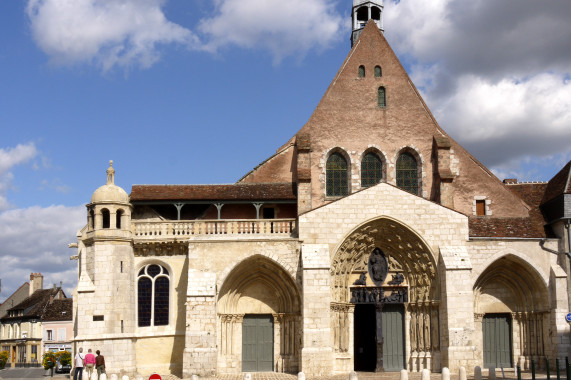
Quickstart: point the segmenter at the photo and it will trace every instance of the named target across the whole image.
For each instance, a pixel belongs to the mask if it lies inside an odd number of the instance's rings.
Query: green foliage
[[[1,351],[0,354],[0,368],[4,368],[4,367],[8,360],[9,356],[9,352],[7,351]]]
[[[54,352],[50,351],[47,352],[42,355],[42,364],[44,368],[46,370],[54,367],[56,363],[56,356]]]
[[[68,351],[58,351],[55,355],[58,360],[59,360],[60,364],[64,365],[71,364],[71,353]]]

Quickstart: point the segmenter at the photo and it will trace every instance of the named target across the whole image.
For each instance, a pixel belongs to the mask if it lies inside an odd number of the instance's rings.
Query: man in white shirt
[[[84,361],[85,357],[82,353],[83,349],[79,347],[79,352],[75,355],[74,364],[75,367],[74,380],[81,380],[82,378],[82,374],[84,365]]]

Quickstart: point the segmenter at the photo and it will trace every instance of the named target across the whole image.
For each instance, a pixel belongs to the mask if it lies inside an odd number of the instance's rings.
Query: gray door
[[[403,305],[389,304],[391,305],[383,305],[382,316],[383,346],[383,366],[386,371],[399,371],[405,368],[404,324],[404,309]]]
[[[246,315],[243,320],[242,331],[242,372],[250,372],[273,371],[273,317],[270,315]]]
[[[507,368],[512,368],[511,351],[511,316],[508,314],[486,314],[483,318],[482,323],[483,335],[484,367],[488,368],[492,366],[498,368],[502,367]]]

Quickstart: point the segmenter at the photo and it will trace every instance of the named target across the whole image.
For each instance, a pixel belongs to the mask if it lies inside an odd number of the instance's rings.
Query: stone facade
[[[233,185],[134,185],[130,196],[114,184],[114,169],[109,167],[107,184],[97,189],[87,207],[88,225],[77,234],[79,284],[75,295],[75,346],[102,350],[110,373],[171,373],[179,376],[233,374],[245,371],[273,371],[322,376],[359,370],[456,370],[460,367],[530,365],[530,361],[567,356],[570,347],[569,327],[563,318],[569,307],[566,224],[560,220],[552,223],[542,217],[543,197],[554,184],[505,185],[440,128],[379,29],[383,21],[375,19],[364,27],[356,22],[358,39],[307,124],[285,145]],[[382,8],[382,2],[356,2],[353,11],[357,21],[377,13],[359,11],[359,6]],[[364,180],[376,169],[374,185]]]

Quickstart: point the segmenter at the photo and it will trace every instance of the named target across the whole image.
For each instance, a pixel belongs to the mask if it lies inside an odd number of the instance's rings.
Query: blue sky
[[[284,144],[309,118],[349,50],[351,1],[311,0],[197,0],[193,1],[155,0],[25,0],[0,3],[0,277],[3,281],[0,302],[36,271],[43,271],[48,283],[63,281],[68,293],[75,284],[75,263],[68,260],[74,252],[66,247],[85,222],[85,207],[93,191],[104,182],[108,160],[115,160],[116,183],[129,191],[132,184],[232,183]],[[501,178],[516,177],[522,180],[549,180],[571,157],[571,11],[569,0],[532,1],[448,0],[385,0],[385,34],[442,127]]]

